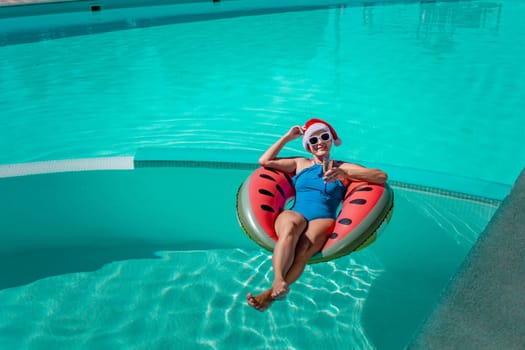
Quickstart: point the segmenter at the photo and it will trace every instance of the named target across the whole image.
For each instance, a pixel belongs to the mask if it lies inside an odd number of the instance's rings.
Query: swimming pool
[[[516,65],[525,55],[513,42],[524,35],[520,20],[525,8],[518,1],[469,2],[362,4],[270,13],[248,10],[214,18],[178,17],[172,25],[148,26],[139,21],[84,26],[94,34],[61,28],[29,30],[22,37],[3,32],[0,53],[1,150],[1,180],[2,207],[2,273],[0,343],[3,347],[63,348],[80,347],[285,348],[344,347],[390,349],[402,348],[436,301],[440,291],[459,265],[525,163],[519,112],[524,110],[522,69]],[[269,257],[243,236],[235,221],[234,193],[256,158],[288,126],[305,121],[306,116],[326,116],[346,137],[336,156],[383,167],[390,173],[396,194],[395,214],[383,236],[370,248],[342,259],[309,267],[286,303],[279,303],[262,315],[245,306],[244,295],[268,282]],[[107,170],[49,173],[56,169],[71,169],[69,159],[101,159],[117,166]],[[188,183],[208,184],[209,177],[219,181],[221,203],[205,200],[206,185],[189,202]],[[163,154],[158,164],[136,167],[141,152]],[[205,232],[194,227],[200,216],[193,208],[200,206],[209,214]],[[298,143],[285,152],[302,153]],[[120,9],[114,13],[128,19],[128,10]],[[169,161],[174,149],[180,162]],[[60,19],[84,15],[68,13]],[[228,160],[210,168],[214,160]],[[96,160],[94,169],[105,168]]]

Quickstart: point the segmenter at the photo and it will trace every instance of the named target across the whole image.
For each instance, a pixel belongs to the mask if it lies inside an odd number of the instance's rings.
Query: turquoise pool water
[[[233,162],[248,151],[255,159],[283,130],[312,116],[326,117],[336,126],[345,143],[335,152],[337,157],[381,165],[394,176],[396,199],[394,217],[379,241],[368,249],[329,263],[309,266],[285,303],[278,303],[262,315],[245,306],[244,294],[264,287],[271,280],[269,256],[246,240],[235,221],[233,195],[248,171],[240,169],[211,170],[211,176],[220,174],[219,186],[229,195],[218,205],[223,220],[214,220],[210,234],[229,238],[221,248],[180,242],[177,237],[200,234],[190,226],[201,218],[177,196],[173,186],[210,170],[186,167],[157,169],[141,184],[144,192],[155,183],[158,201],[165,190],[174,191],[173,208],[184,213],[180,218],[185,227],[173,236],[163,233],[154,218],[170,218],[169,211],[157,201],[108,207],[104,198],[90,207],[102,228],[118,223],[138,222],[142,225],[122,225],[121,231],[86,230],[55,212],[50,202],[77,213],[86,203],[81,201],[62,202],[53,196],[68,189],[64,184],[85,184],[69,173],[0,178],[1,202],[0,221],[38,223],[36,217],[58,223],[54,230],[13,231],[16,225],[2,226],[0,348],[228,348],[306,349],[324,347],[367,349],[400,349],[406,344],[497,208],[497,200],[456,196],[448,191],[466,178],[478,181],[475,188],[511,185],[525,163],[525,152],[520,142],[525,134],[520,118],[525,107],[523,69],[518,65],[525,57],[522,21],[525,5],[510,0],[495,2],[458,2],[370,4],[220,18],[122,30],[120,26],[99,32],[94,24],[90,35],[76,35],[64,28],[37,31],[39,40],[32,35],[13,35],[1,20],[0,73],[0,164],[82,158],[133,156],[141,149],[173,148],[194,155],[194,149],[228,154]],[[84,172],[96,197],[102,182],[115,189],[110,173]],[[303,153],[299,141],[284,150],[289,153]],[[425,185],[442,188],[443,192],[425,190]],[[405,181],[417,174],[416,187]],[[93,217],[80,215],[80,219],[93,222]]]
[[[525,52],[520,43],[525,36],[521,20],[524,10],[523,2],[509,0],[492,2],[473,1],[363,5],[189,22],[68,37],[68,29],[38,32],[37,38],[65,37],[61,39],[16,44],[24,35],[9,35],[9,25],[2,26],[6,45],[0,46],[0,106],[2,111],[0,145],[0,164],[55,159],[131,155],[140,147],[194,147],[253,150],[260,152],[289,126],[315,116],[327,118],[335,124],[342,135],[346,146],[335,155],[345,158],[433,171],[512,184],[525,163],[525,152],[520,142],[525,135],[520,119],[525,108],[523,69],[519,63],[525,60]],[[289,147],[295,152],[303,152],[298,141]],[[34,17],[26,26],[39,24]]]

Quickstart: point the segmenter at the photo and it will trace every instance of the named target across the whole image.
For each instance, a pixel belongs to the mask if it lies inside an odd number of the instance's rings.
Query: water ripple
[[[304,334],[309,333],[322,335],[329,328],[331,335],[324,334],[324,344],[341,345],[340,331],[351,332],[344,342],[360,343],[365,336],[359,321],[360,306],[373,279],[364,274],[365,268],[359,262],[346,260],[335,263],[308,266],[301,281],[294,285],[287,301],[277,303],[265,313],[258,313],[245,303],[245,290],[270,284],[271,259],[262,251],[227,250],[203,252],[158,252],[158,259],[130,260],[112,263],[92,273],[77,273],[46,278],[25,286],[5,290],[0,293],[3,312],[0,321],[0,330],[21,336],[7,338],[0,336],[0,342],[7,342],[12,345],[38,348],[51,344],[55,349],[92,347],[113,345],[123,347],[148,346],[154,344],[175,345],[188,349],[196,344],[216,348],[242,347],[253,348],[312,348],[322,345],[319,340],[304,341]],[[359,278],[341,280],[338,275],[351,276],[350,269],[359,269]]]

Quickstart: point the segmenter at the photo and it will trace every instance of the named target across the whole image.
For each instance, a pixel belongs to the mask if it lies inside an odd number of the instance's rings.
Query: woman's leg
[[[301,275],[309,259],[318,252],[319,252],[325,243],[328,236],[328,230],[333,226],[334,220],[332,219],[317,219],[310,221],[306,232],[301,237],[296,248],[296,253],[292,265],[289,269],[285,277],[286,284],[290,285],[296,281]]]
[[[262,311],[269,307],[275,299],[284,295],[288,292],[288,285],[284,277],[292,265],[296,248],[299,238],[307,226],[307,222],[305,218],[296,212],[285,210],[277,218],[275,224],[276,232],[279,238],[274,249],[272,256],[272,263],[274,271],[274,280],[271,288],[256,296],[248,293],[247,298],[248,304],[260,311]]]
[[[307,230],[302,234],[294,249],[295,253],[292,263],[285,276],[284,280],[287,287],[297,280],[304,270],[304,268],[310,258],[320,250],[326,241],[328,230],[332,227],[334,220],[330,219],[318,219],[310,221]],[[276,298],[272,296],[273,292],[273,287],[254,297],[250,292],[247,296],[248,304],[252,306],[259,311],[263,311],[271,305]]]
[[[272,298],[278,298],[284,296],[288,291],[288,284],[285,279],[285,277],[293,263],[298,242],[301,235],[305,230],[308,224],[305,218],[299,213],[292,211],[285,211],[278,216],[275,225],[276,232],[279,238],[273,250],[272,261],[274,273],[274,280],[272,284]]]

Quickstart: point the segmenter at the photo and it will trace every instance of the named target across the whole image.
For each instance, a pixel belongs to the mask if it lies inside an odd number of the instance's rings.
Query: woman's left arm
[[[386,182],[388,178],[387,174],[383,171],[379,169],[372,168],[368,168],[355,164],[342,162],[335,167],[326,172],[324,179],[328,182],[339,180],[347,179],[357,181],[364,181],[373,183],[382,184]]]

